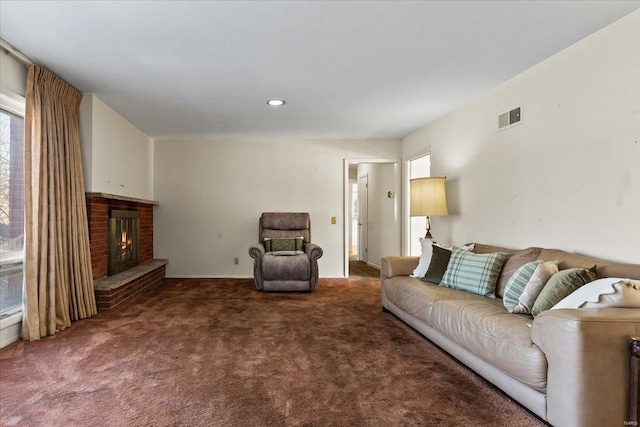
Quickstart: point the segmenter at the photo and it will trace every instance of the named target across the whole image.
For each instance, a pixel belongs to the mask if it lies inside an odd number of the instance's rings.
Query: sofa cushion
[[[572,268],[560,271],[552,276],[545,285],[530,311],[535,317],[542,312],[551,308],[564,298],[582,286],[597,279],[596,266],[589,268]]]
[[[498,275],[506,259],[507,253],[501,252],[486,254],[477,254],[454,247],[445,273],[440,284],[442,286],[462,290],[476,294],[494,298],[495,296],[495,287]]]
[[[503,303],[508,312],[513,312],[514,309],[518,304],[519,299],[527,285],[533,276],[537,268],[542,262],[540,259],[526,264],[520,267],[513,275],[506,286],[503,298]]]
[[[477,295],[471,294],[467,292],[451,289],[441,287],[435,284],[424,282],[416,278],[405,276],[396,276],[392,278],[386,279],[382,282],[382,291],[388,300],[405,312],[406,312],[430,325],[431,308],[434,302],[446,299],[472,299],[483,300],[487,298]]]
[[[431,326],[474,354],[518,380],[540,392],[545,392],[547,381],[547,363],[545,355],[531,339],[531,316],[517,315],[506,312],[500,300],[483,299],[481,300],[441,300],[434,303],[431,310]]]

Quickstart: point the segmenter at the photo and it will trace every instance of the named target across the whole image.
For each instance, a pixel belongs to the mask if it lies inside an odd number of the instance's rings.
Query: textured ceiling
[[[96,93],[101,99],[154,139],[335,138],[400,138],[468,102],[568,46],[640,7],[640,1],[498,1],[494,2],[314,1],[207,2],[203,1],[55,1],[40,2],[0,0],[0,36],[36,62],[48,68],[83,92]],[[287,99],[287,105],[279,108],[267,107],[266,100],[275,97]]]

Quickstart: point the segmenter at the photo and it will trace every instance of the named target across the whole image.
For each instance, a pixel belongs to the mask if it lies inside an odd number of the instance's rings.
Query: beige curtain
[[[36,340],[47,335],[52,335],[68,327],[73,321],[92,316],[97,313],[93,284],[88,235],[88,227],[79,137],[79,105],[83,95],[46,69],[33,64],[28,71],[26,100],[25,131],[25,241],[24,308],[22,331],[23,340]]]

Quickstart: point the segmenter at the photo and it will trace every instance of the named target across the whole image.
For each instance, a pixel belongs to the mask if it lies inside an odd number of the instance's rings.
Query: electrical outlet
[[[237,265],[239,264],[239,257],[235,257],[234,260],[234,264]]]

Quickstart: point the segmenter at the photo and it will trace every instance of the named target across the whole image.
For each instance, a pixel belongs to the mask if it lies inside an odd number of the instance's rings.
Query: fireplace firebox
[[[109,261],[108,276],[113,275],[139,265],[139,260],[138,256],[140,220],[138,211],[112,210],[109,220],[109,235],[108,244],[109,248],[108,253]]]

